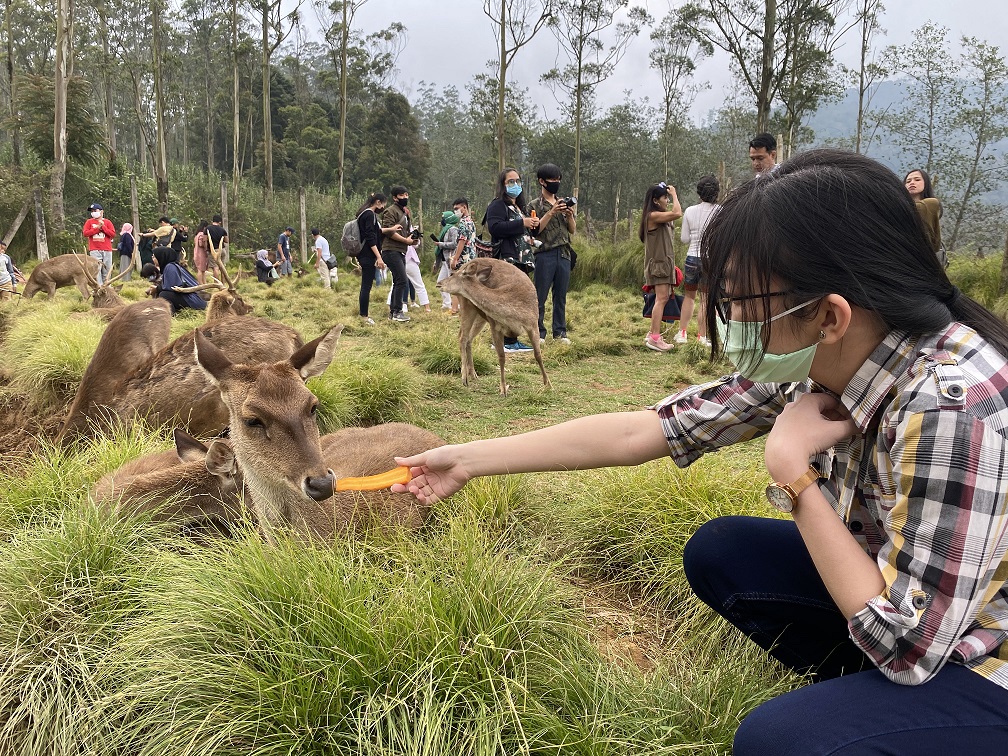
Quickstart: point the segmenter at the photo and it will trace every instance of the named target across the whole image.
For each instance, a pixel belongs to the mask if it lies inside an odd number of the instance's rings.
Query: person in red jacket
[[[103,207],[99,204],[93,202],[89,207],[90,218],[85,221],[82,232],[88,243],[89,254],[100,262],[98,277],[99,284],[104,283],[111,274],[112,266],[112,241],[115,236],[115,226],[110,220],[104,217]]]

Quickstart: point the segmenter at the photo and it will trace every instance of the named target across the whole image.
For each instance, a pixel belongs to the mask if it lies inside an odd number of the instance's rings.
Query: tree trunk
[[[865,83],[870,25],[870,17],[868,13],[868,0],[865,0],[864,13],[861,28],[861,45],[859,71],[859,90],[855,149],[856,153],[861,154],[864,113],[864,103],[866,91]]]
[[[33,193],[34,200],[36,240],[37,254],[39,261],[44,261],[49,259],[49,254],[42,202],[40,189],[36,187]]]
[[[67,166],[67,92],[69,79],[72,75],[73,59],[72,45],[73,35],[73,0],[56,0],[57,18],[55,61],[55,76],[54,163],[51,181],[50,200],[53,227],[61,233],[65,228],[64,191]]]
[[[229,226],[228,198],[227,189],[227,182],[221,179],[220,186],[220,197],[222,225],[226,230]],[[230,243],[224,247],[222,254],[222,259],[225,265],[229,263],[229,257]]]
[[[300,244],[301,260],[303,264],[308,264],[307,247],[307,234],[306,193],[305,189],[302,185],[298,190],[299,217],[300,223]]]
[[[581,136],[582,130],[583,90],[583,60],[581,52],[583,48],[579,44],[577,58],[577,79],[575,93],[575,161],[572,194],[575,198],[579,198]]]
[[[7,58],[6,63],[10,102],[10,114],[12,121],[11,138],[12,142],[13,160],[15,167],[21,167],[21,159],[20,130],[17,124],[16,83],[14,72],[11,15],[11,6],[12,0],[5,1],[6,54]]]
[[[156,148],[154,164],[154,170],[160,214],[168,214],[168,193],[167,152],[164,113],[164,105],[162,73],[162,36],[161,32],[162,10],[161,3],[157,0],[152,5],[152,43],[151,47],[154,82],[156,130]]]
[[[345,158],[347,102],[347,87],[348,73],[347,68],[348,58],[349,24],[347,8],[348,0],[344,0],[342,4],[342,18],[340,66],[340,123],[338,176],[339,184],[339,197],[341,204],[345,198],[344,184],[345,166]]]
[[[237,23],[237,0],[232,0],[231,7],[231,49],[233,84],[233,131],[232,188],[232,197],[237,200],[240,169],[239,158],[240,136],[240,92],[239,87],[240,81],[238,63]]]
[[[777,0],[765,0],[765,8],[764,31],[762,42],[762,50],[760,86],[757,96],[757,132],[764,132],[768,129],[771,109],[772,94],[771,89],[773,77],[774,61],[774,43],[777,9]]]
[[[507,7],[506,0],[501,0],[501,10],[499,26],[500,57],[499,64],[497,116],[496,131],[498,150],[498,170],[503,171],[505,164],[504,129],[506,78],[507,69],[506,46],[506,29]]]
[[[262,0],[263,5],[262,22],[262,83],[264,150],[264,182],[267,199],[271,201],[273,193],[272,133],[270,95],[270,53],[268,36],[270,0]]]
[[[3,244],[9,246],[14,237],[17,233],[31,209],[34,199],[34,194],[26,198],[22,207],[11,226],[4,235],[2,239]]]
[[[136,239],[141,231],[137,183],[135,175],[130,175],[130,182],[131,221],[134,229],[134,239]],[[142,263],[138,253],[134,257],[135,266],[138,273],[141,271]]]

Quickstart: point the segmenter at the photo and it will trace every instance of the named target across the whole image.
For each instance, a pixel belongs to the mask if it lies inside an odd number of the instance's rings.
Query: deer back
[[[308,501],[291,513],[292,526],[316,539],[327,541],[348,530],[395,527],[413,530],[424,524],[430,513],[430,506],[421,504],[410,494],[396,494],[386,490],[361,492],[336,492],[333,497],[320,502]],[[321,438],[323,456],[336,478],[368,476],[384,472],[396,467],[395,457],[412,455],[445,444],[441,438],[418,426],[402,423],[391,423],[365,428],[346,428]]]
[[[486,319],[507,327],[512,333],[521,333],[538,323],[538,303],[535,287],[527,275],[508,262],[491,258],[480,258],[464,264],[451,276],[440,284],[442,290],[464,298],[485,315]]]
[[[88,291],[85,269],[93,276],[97,276],[101,265],[100,261],[87,255],[66,254],[54,256],[37,264],[31,273],[25,285],[24,296],[30,298],[39,291],[48,289],[51,284],[57,288],[72,286],[76,286],[83,291]]]
[[[89,431],[89,419],[98,419],[104,415],[100,410],[111,391],[133,373],[142,370],[169,341],[171,318],[170,306],[165,300],[146,300],[129,305],[119,310],[109,322],[84,373],[59,435],[60,441]]]

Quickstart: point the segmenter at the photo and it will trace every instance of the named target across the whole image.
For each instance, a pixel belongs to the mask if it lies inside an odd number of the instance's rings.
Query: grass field
[[[636,468],[478,479],[437,509],[419,534],[345,540],[320,549],[287,539],[265,546],[251,525],[228,540],[197,541],[150,521],[109,519],[88,503],[87,490],[101,475],[140,453],[168,447],[170,435],[133,428],[73,450],[61,449],[27,431],[51,432],[73,393],[104,326],[88,315],[76,291],[61,290],[52,304],[43,299],[0,305],[4,417],[0,519],[0,754],[615,754],[728,753],[737,722],[757,704],[802,682],[783,672],[691,597],[680,570],[683,543],[702,522],[724,513],[768,514],[761,493],[767,479],[758,442],[704,458],[683,472],[666,459]],[[532,356],[508,357],[509,396],[499,397],[495,355],[484,332],[475,348],[479,381],[467,389],[460,385],[456,319],[443,315],[432,285],[433,313],[412,310],[409,325],[385,321],[384,286],[371,299],[376,326],[362,325],[356,315],[357,277],[345,272],[334,292],[325,292],[315,276],[240,286],[258,314],[284,321],[311,339],[338,322],[346,325],[334,365],[308,385],[321,398],[321,429],[403,420],[427,427],[450,442],[521,432],[589,413],[641,409],[681,387],[728,371],[694,343],[666,355],[646,350],[640,296],[633,290],[589,283],[571,294],[568,307],[570,346],[547,340],[543,352],[553,388],[545,391]],[[201,322],[201,313],[177,318],[172,333],[180,334]],[[124,293],[135,300],[143,290],[135,282]]]

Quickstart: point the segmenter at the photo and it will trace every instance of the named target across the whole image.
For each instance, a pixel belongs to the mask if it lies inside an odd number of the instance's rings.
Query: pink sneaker
[[[653,334],[649,333],[645,340],[645,346],[650,349],[661,352],[666,352],[673,349],[673,345],[666,343],[660,334]]]

